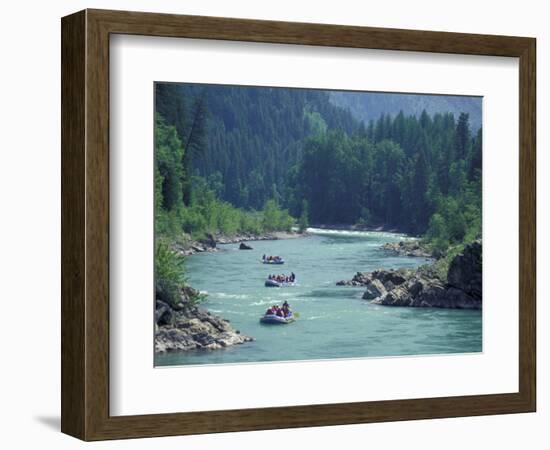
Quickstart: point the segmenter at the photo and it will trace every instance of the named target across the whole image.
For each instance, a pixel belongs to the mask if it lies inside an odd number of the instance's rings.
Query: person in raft
[[[289,317],[291,314],[290,307],[287,301],[286,301],[283,303],[282,310],[284,317]]]
[[[289,306],[288,302],[284,301],[282,308],[277,305],[270,306],[267,310],[266,309],[265,315],[275,315],[279,317],[289,317],[291,314],[290,306]]]
[[[272,274],[268,275],[268,280],[272,280],[281,283],[292,283],[295,281],[296,277],[294,273],[292,272],[290,276],[284,275],[278,275]]]
[[[279,256],[274,256],[270,255],[266,256],[265,253],[262,257],[262,260],[265,262],[277,262],[281,261],[281,257]]]

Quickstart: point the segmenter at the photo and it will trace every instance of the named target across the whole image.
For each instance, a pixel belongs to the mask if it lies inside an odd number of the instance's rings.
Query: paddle
[[[297,318],[301,317],[300,316],[300,313],[298,312],[293,312],[293,316]]]

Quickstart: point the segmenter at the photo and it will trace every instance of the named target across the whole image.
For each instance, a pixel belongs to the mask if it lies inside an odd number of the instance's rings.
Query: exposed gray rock
[[[243,242],[241,242],[239,246],[239,249],[242,250],[253,250],[252,246]]]
[[[477,241],[467,246],[466,246],[463,252],[455,257],[450,264],[447,277],[449,285],[467,293],[470,296],[477,299],[481,299],[482,295],[482,246],[481,241]]]
[[[382,246],[382,249],[395,253],[402,256],[420,257],[424,257],[429,258],[434,257],[433,253],[428,247],[417,240],[411,240],[409,241],[402,241],[394,243],[387,243]]]
[[[176,308],[160,300],[156,300],[155,323],[155,351],[158,352],[195,350],[199,349],[212,350],[253,341],[251,337],[243,335],[232,327],[229,321],[213,314],[200,307],[190,305],[188,301],[190,295],[196,295],[197,291],[190,287],[186,287],[182,292],[182,303]]]
[[[337,282],[336,285],[343,286],[367,286],[372,280],[372,274],[368,273],[357,272],[351,280],[342,280]]]
[[[402,286],[398,286],[377,299],[373,300],[374,303],[386,305],[397,306],[412,306],[413,300],[410,292],[406,288]]]
[[[429,267],[421,267],[415,270],[380,270],[369,273],[358,273],[351,282],[359,279],[367,288],[362,298],[377,304],[391,306],[430,307],[445,308],[468,309],[482,309],[482,246],[480,240],[465,247],[464,251],[452,260],[447,274],[448,279],[447,283],[439,279],[435,271]]]
[[[450,307],[461,309],[481,309],[481,298],[477,299],[469,295],[464,291],[460,289],[453,287],[449,287],[445,292],[445,298],[446,304],[451,305]]]
[[[174,310],[166,303],[162,301],[157,299],[156,303],[155,318],[155,323],[160,326],[165,325],[172,325],[174,322]]]
[[[276,231],[262,234],[245,233],[233,235],[213,234],[207,234],[205,238],[195,242],[189,235],[183,234],[178,242],[173,243],[172,247],[175,251],[184,256],[189,256],[197,253],[208,252],[216,252],[220,250],[217,244],[229,244],[240,243],[244,241],[259,241],[270,240],[289,239],[301,237],[307,235],[307,232],[281,231]]]
[[[362,298],[364,299],[371,300],[382,296],[386,294],[386,290],[384,286],[380,280],[374,279],[369,283],[367,284],[367,288]]]
[[[405,269],[401,269],[395,270],[391,269],[389,270],[380,270],[372,272],[372,276],[374,279],[378,279],[386,286],[389,282],[394,286],[398,286],[402,284],[409,279],[412,274],[412,271]]]
[[[388,291],[389,290],[396,286],[401,284],[407,280],[413,272],[409,269],[399,269],[397,270],[391,269],[389,270],[378,270],[371,273],[367,272],[357,272],[351,280],[342,280],[337,282],[336,285],[345,286],[368,286],[375,279],[380,281]]]
[[[200,241],[200,242],[203,246],[211,249],[215,249],[217,244],[214,235],[208,233],[205,238]]]

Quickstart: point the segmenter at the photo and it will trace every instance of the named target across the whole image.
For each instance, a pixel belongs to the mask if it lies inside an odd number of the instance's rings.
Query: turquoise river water
[[[381,268],[414,267],[426,263],[426,259],[396,256],[380,248],[382,244],[403,239],[402,235],[383,232],[360,232],[312,230],[311,236],[293,239],[250,242],[254,249],[249,251],[240,251],[237,244],[223,245],[221,252],[196,254],[186,260],[191,286],[208,293],[208,298],[203,306],[212,312],[230,320],[234,327],[256,341],[219,350],[168,353],[155,355],[155,366],[231,363],[438,354],[474,352],[482,352],[482,315],[480,311],[380,306],[361,299],[365,288],[336,286],[335,281],[352,278],[356,271],[371,271]],[[286,325],[261,325],[258,320],[268,306],[287,300],[300,317],[294,323]],[[263,283],[269,273],[288,273],[292,271],[297,275],[297,286],[282,288],[266,288]],[[287,261],[283,266],[269,266],[261,263],[262,254],[280,255]]]

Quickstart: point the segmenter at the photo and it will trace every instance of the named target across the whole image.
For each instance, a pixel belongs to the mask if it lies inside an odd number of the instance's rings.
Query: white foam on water
[[[270,305],[274,303],[276,301],[273,299],[266,299],[268,300],[263,300],[255,302],[250,303],[251,306],[255,306]]]
[[[216,314],[223,314],[227,313],[242,316],[246,316],[250,314],[247,312],[231,310],[225,310],[227,309],[222,310],[218,309],[214,309],[210,307],[209,306],[208,311],[209,311]]]
[[[211,296],[220,298],[237,299],[246,299],[250,297],[248,294],[230,294],[222,292],[218,292],[220,293],[214,293],[210,294]]]
[[[306,232],[313,234],[320,235],[350,237],[358,237],[373,238],[377,237],[398,238],[402,240],[416,240],[417,238],[408,236],[404,234],[400,233],[395,233],[384,231],[370,231],[348,230],[322,229],[320,228],[307,228]]]

